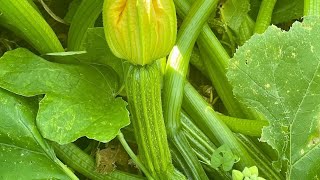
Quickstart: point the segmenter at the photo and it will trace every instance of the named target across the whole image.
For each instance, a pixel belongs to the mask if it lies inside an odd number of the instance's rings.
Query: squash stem
[[[130,65],[127,75],[126,84],[126,88],[130,111],[132,116],[132,122],[139,151],[139,156],[142,162],[146,167],[154,179],[171,179],[174,172],[174,168],[171,161],[171,157],[167,137],[166,130],[162,113],[161,92],[161,77],[160,70],[156,63],[144,66],[134,65]]]
[[[318,0],[304,0],[304,16],[319,16],[320,14],[320,1]]]
[[[278,0],[263,0],[260,6],[260,7],[257,19],[256,18],[256,23],[254,31],[256,33],[261,34],[267,29],[271,22],[272,15],[274,7],[277,1]]]
[[[130,179],[135,180],[144,179],[140,176],[139,176],[116,170],[114,172],[106,174],[101,174],[96,171],[96,165],[94,160],[91,156],[87,154],[73,143],[69,143],[64,145],[61,145],[55,142],[50,143],[53,147],[55,152],[59,159],[61,159],[66,165],[80,173],[86,177],[90,179],[97,180],[103,180],[124,179]],[[64,164],[61,165],[65,166]]]
[[[64,50],[58,38],[55,33],[49,25],[35,7],[37,7],[34,4],[27,1],[6,1],[0,0],[0,26],[4,26],[15,33],[19,36],[23,38],[35,48],[39,53],[43,54],[55,52],[63,52]]]

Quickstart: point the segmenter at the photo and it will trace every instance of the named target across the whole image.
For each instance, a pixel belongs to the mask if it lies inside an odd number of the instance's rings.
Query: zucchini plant
[[[172,0],[161,0],[156,2],[146,1],[130,1],[120,1],[116,2],[110,1],[105,1],[103,8],[103,17],[106,39],[110,48],[115,55],[120,58],[129,61],[129,66],[125,78],[125,86],[130,110],[132,118],[132,122],[139,151],[139,157],[146,166],[154,179],[170,179],[183,178],[183,175],[175,172],[172,164],[165,126],[162,113],[161,88],[161,78],[160,67],[155,60],[165,57],[169,53],[175,42],[177,29],[176,16],[174,4]]]

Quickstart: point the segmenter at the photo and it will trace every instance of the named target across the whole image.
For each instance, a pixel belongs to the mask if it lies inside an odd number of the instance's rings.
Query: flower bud
[[[103,20],[106,39],[111,50],[118,57],[127,60],[134,64],[142,65],[149,64],[158,59],[164,57],[169,54],[175,42],[177,30],[176,14],[173,0],[105,0],[103,10]]]

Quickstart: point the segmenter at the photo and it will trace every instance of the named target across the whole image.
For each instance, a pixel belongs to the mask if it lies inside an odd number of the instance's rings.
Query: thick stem
[[[176,44],[169,56],[164,79],[164,117],[166,124],[169,139],[171,147],[175,149],[184,159],[185,166],[192,170],[187,176],[192,179],[208,179],[195,154],[181,131],[180,113],[183,95],[183,90],[184,84],[192,49],[204,23],[205,23],[215,7],[218,1],[214,0],[199,0],[194,3],[180,28]],[[176,4],[179,0],[175,0]]]
[[[264,32],[270,24],[271,23],[272,13],[275,5],[277,1],[278,0],[263,0],[260,6],[260,7],[257,19],[256,18],[256,23],[255,27],[254,32],[260,34]]]
[[[196,124],[210,139],[217,139],[220,144],[221,145],[225,144],[229,146],[234,153],[238,155],[242,160],[237,164],[241,169],[245,167],[254,165],[254,162],[242,145],[238,141],[235,137],[230,129],[222,122],[219,119],[210,106],[203,100],[201,96],[190,84],[186,84],[185,88],[184,99],[183,107],[186,111],[193,119],[197,119]]]
[[[0,26],[3,26],[11,30],[17,34],[22,37],[32,45],[36,50],[42,54],[54,52],[60,52],[64,51],[64,50],[59,40],[52,29],[41,15],[28,1],[24,0],[0,0]]]
[[[318,0],[304,0],[304,16],[320,16],[320,1]]]
[[[206,68],[212,83],[219,96],[227,110],[230,116],[242,118],[245,118],[248,113],[248,108],[243,108],[239,102],[235,98],[232,91],[232,87],[228,80],[226,76],[226,72],[228,67],[228,62],[230,58],[229,56],[218,40],[214,35],[208,25],[205,25],[198,39],[197,43],[200,50],[201,56]],[[206,40],[210,38],[210,41]]]
[[[89,178],[93,180],[100,180],[129,179],[136,180],[143,179],[143,178],[135,175],[131,175],[127,173],[118,171],[115,171],[111,173],[107,174],[101,174],[96,171],[96,166],[93,158],[87,154],[75,145],[76,144],[71,143],[63,145],[59,145],[58,143],[53,142],[52,145],[57,155],[65,164],[74,169],[78,172]]]
[[[206,174],[202,168],[200,163],[189,143],[185,135],[183,130],[178,130],[175,135],[169,139],[170,145],[170,149],[173,154],[175,160],[178,165],[184,173],[188,178],[189,179],[199,180],[203,180],[208,179],[207,175]]]
[[[165,74],[164,78],[164,118],[166,122],[168,128],[168,132],[169,136],[174,135],[175,131],[179,129],[181,125],[180,118],[180,112],[183,95],[183,91],[184,83],[192,50],[196,40],[201,30],[203,25],[206,21],[218,2],[219,1],[207,0],[199,0],[194,3],[190,10],[190,12],[182,24],[178,33],[177,43],[171,52],[169,56]]]
[[[139,156],[142,162],[147,168],[151,175],[155,179],[170,179],[174,171],[171,159],[167,138],[165,126],[162,114],[161,91],[161,79],[160,70],[157,65],[157,63],[152,63],[154,64],[144,66],[130,65],[127,75],[126,84],[126,88],[130,110],[132,117],[132,122],[134,129],[135,135],[139,150]]]
[[[83,50],[82,46],[84,42],[88,28],[93,27],[96,20],[101,13],[103,4],[103,0],[91,0],[89,1],[82,1],[73,18],[70,27],[68,34],[68,51]]]
[[[206,58],[204,61],[205,66],[212,82],[220,98],[227,109],[228,113],[232,116],[241,118],[258,119],[256,120],[262,119],[259,114],[240,103],[238,101],[234,96],[232,91],[232,87],[229,82],[226,76],[228,67],[228,63],[230,59],[230,57],[208,25],[205,25],[202,30],[198,38],[197,42],[199,46],[200,51],[204,54]],[[178,15],[183,19],[190,10],[190,3],[186,0],[176,0],[175,2]],[[263,150],[272,158],[276,152],[269,153],[271,152]]]
[[[185,112],[181,112],[181,120],[183,124],[183,130],[186,136],[189,143],[193,149],[193,150],[197,155],[199,159],[203,164],[204,167],[206,168],[207,172],[214,175],[215,179],[231,179],[231,175],[230,172],[226,172],[219,168],[217,169],[212,168],[210,163],[212,154],[217,147],[213,143],[192,121],[189,117]]]
[[[218,39],[211,30],[209,26],[206,23],[202,28],[201,34],[200,32],[197,43],[201,52],[203,61],[206,68],[209,76],[221,100],[231,116],[241,117],[244,118],[246,113],[247,108],[240,108],[241,106],[239,102],[233,97],[232,87],[227,79],[226,74],[228,66],[228,62],[230,58],[228,54]],[[175,2],[178,15],[183,18],[184,18],[190,10],[190,3],[186,0],[176,0]]]
[[[268,163],[264,163],[260,164],[260,162],[253,158],[252,154],[253,154],[258,153],[262,155],[257,148],[253,153],[253,149],[249,149],[245,148],[243,141],[239,141],[236,137],[220,119],[219,117],[207,103],[203,100],[201,96],[191,85],[187,83],[185,87],[184,101],[183,106],[184,110],[190,115],[192,119],[198,120],[194,122],[213,143],[216,139],[220,145],[225,144],[229,146],[234,153],[238,155],[241,160],[235,165],[240,169],[255,165],[261,170],[268,179],[282,179],[273,170]],[[247,141],[248,143],[246,146],[250,146],[255,147],[253,143]]]
[[[259,170],[259,174],[263,174],[263,176],[269,179],[284,179],[283,175],[277,172],[278,170],[272,166],[269,165],[272,164],[272,160],[261,153],[261,149],[263,148],[268,149],[272,148],[269,146],[265,146],[266,144],[263,146],[257,147],[255,146],[251,139],[241,134],[236,134],[236,137],[239,141],[247,150],[252,158],[254,159],[256,163],[258,168],[260,168]],[[277,158],[278,157],[275,157],[275,161]]]
[[[223,115],[224,114],[216,113],[217,117],[227,125],[230,129],[231,130],[236,133],[240,133],[244,135],[247,135],[256,137],[260,137],[262,132],[262,128],[269,125],[268,121],[264,120],[257,120],[241,119]]]

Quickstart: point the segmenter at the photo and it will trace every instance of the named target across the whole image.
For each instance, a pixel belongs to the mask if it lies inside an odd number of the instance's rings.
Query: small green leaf
[[[249,168],[247,167],[246,166],[242,172],[241,172],[237,170],[232,170],[232,179],[235,180],[243,180],[241,179],[248,180],[264,180],[264,178],[260,177],[258,177],[258,168],[255,166],[253,166]]]
[[[211,167],[215,168],[215,169],[219,168],[222,164],[222,157],[217,150],[215,151],[214,152],[211,157]]]
[[[58,160],[55,156],[53,149],[47,144],[38,131],[35,122],[36,115],[38,107],[37,103],[38,102],[31,98],[25,98],[11,93],[0,88],[0,167],[0,178],[3,179],[70,179],[62,170],[62,168],[57,164]]]
[[[224,152],[223,157],[224,157],[222,167],[224,171],[230,171],[232,168],[234,164],[237,160],[237,158],[232,152],[230,148],[230,151],[228,150]]]
[[[295,22],[288,33],[273,26],[268,28],[264,34],[253,36],[244,46],[240,47],[230,63],[228,76],[234,88],[234,93],[239,100],[248,106],[256,109],[262,113],[269,122],[269,126],[264,128],[261,140],[266,142],[274,148],[278,153],[279,157],[278,168],[280,169],[281,162],[286,163],[288,179],[312,179],[320,174],[320,117],[320,53],[320,21],[319,17],[305,17],[303,23]]]
[[[37,117],[37,124],[43,136],[48,139],[63,144],[71,142],[83,136],[103,142],[108,142],[116,136],[121,128],[127,126],[129,122],[128,112],[126,108],[127,103],[120,98],[115,98],[115,94],[118,89],[117,77],[109,67],[105,66],[83,65],[59,64],[46,61],[39,57],[24,49],[18,49],[7,52],[0,60],[0,86],[12,92],[25,96],[32,96],[45,94],[45,97],[41,100],[39,110]]]
[[[249,168],[249,170],[252,176],[253,175],[257,175],[258,176],[259,175],[258,170],[259,169],[255,166],[253,166]]]
[[[220,167],[221,166],[224,171],[230,171],[235,163],[237,162],[239,158],[233,154],[230,148],[226,145],[223,145],[214,151],[211,157],[211,162],[210,162],[212,167],[216,169]]]
[[[242,173],[245,177],[250,177],[252,175],[251,172],[248,167],[245,167]]]
[[[244,176],[245,175],[241,174],[243,173],[237,170],[232,170],[232,180],[243,180]]]

